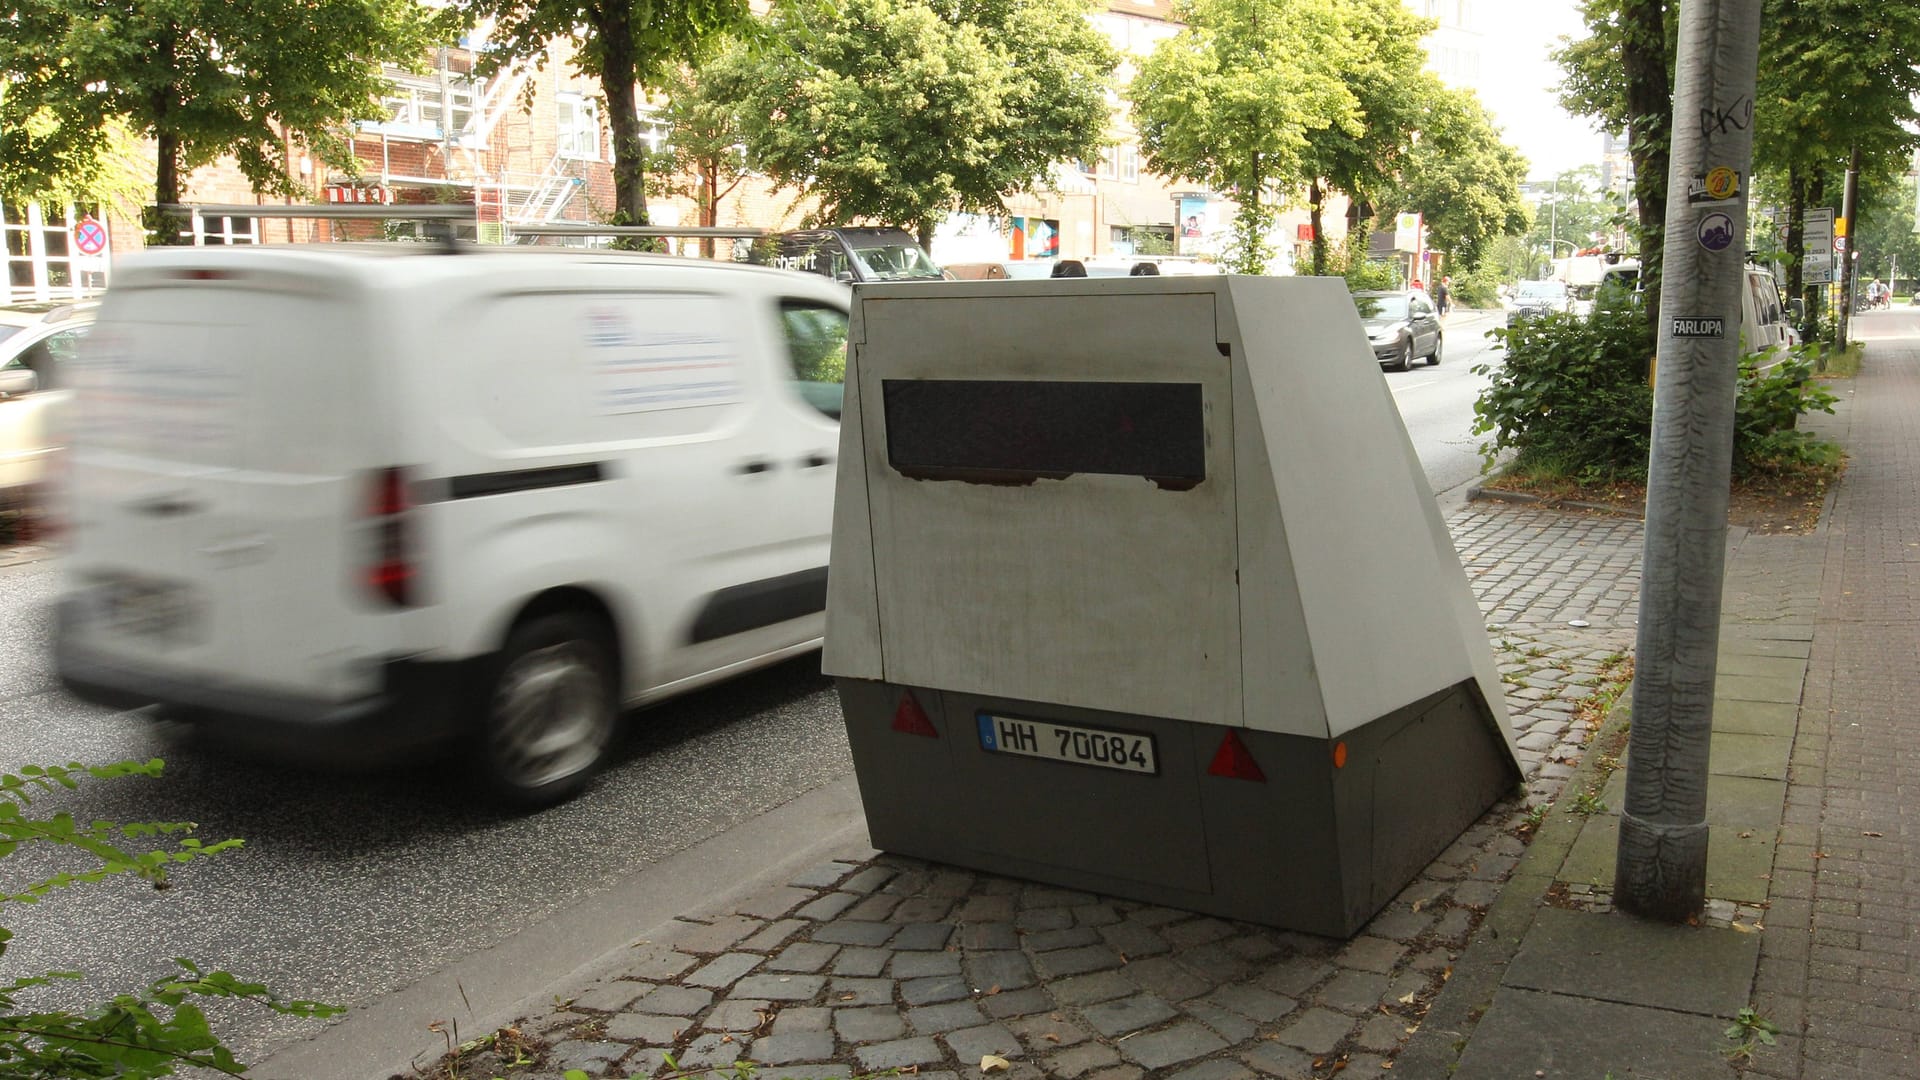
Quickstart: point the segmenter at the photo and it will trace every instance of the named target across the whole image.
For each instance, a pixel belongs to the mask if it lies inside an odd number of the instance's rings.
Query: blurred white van
[[[1785,356],[1785,349],[1800,344],[1799,334],[1789,321],[1773,273],[1759,266],[1749,263],[1744,269],[1744,287],[1741,291],[1742,313],[1742,353],[1767,352],[1772,362]],[[1640,264],[1637,260],[1624,260],[1603,271],[1599,288],[1603,299],[1607,291],[1614,290],[1640,297]]]
[[[64,685],[86,699],[127,708],[152,703],[248,742],[313,758],[384,760],[443,743],[460,746],[483,784],[508,802],[539,806],[578,792],[604,758],[617,713],[817,647],[821,635],[849,289],[819,275],[693,260],[565,250],[323,246],[162,249],[126,260],[74,371],[75,399],[67,512],[71,533],[56,652]]]

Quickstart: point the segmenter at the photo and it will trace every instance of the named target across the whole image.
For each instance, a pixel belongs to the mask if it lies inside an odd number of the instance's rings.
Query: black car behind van
[[[749,251],[749,262],[816,273],[844,282],[943,280],[946,276],[910,234],[899,228],[835,228],[780,233],[754,242]]]

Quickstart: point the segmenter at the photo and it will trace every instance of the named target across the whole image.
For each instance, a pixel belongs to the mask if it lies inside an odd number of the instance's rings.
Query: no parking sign
[[[107,233],[103,225],[90,215],[84,217],[74,226],[73,239],[75,248],[80,254],[90,256],[98,255],[105,250],[108,244]]]

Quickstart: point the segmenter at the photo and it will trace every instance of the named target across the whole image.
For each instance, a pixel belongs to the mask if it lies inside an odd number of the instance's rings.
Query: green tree
[[[910,226],[927,245],[937,222],[952,210],[1003,212],[1007,195],[1040,189],[1056,162],[1097,155],[1111,114],[1104,96],[1118,56],[1089,20],[1089,0],[946,0],[936,6],[913,0],[849,0],[779,9],[773,16],[769,35],[782,45],[768,49],[745,80],[741,116],[750,163],[782,185],[817,199],[816,224],[841,224],[860,218]]]
[[[1238,205],[1229,264],[1239,273],[1263,273],[1271,256],[1269,234],[1282,196],[1308,172],[1313,136],[1337,125],[1356,140],[1365,134],[1359,103],[1341,76],[1356,46],[1331,0],[1192,0],[1183,10],[1187,28],[1161,43],[1136,74],[1130,90],[1146,162],[1159,173],[1232,192]]]
[[[161,206],[180,202],[184,173],[229,154],[258,192],[297,194],[283,162],[289,138],[336,168],[354,169],[350,139],[342,134],[353,120],[382,115],[383,62],[414,66],[438,38],[439,24],[412,0],[264,0],[240,5],[223,0],[15,0],[0,21],[0,174],[16,197],[35,197],[94,183],[108,169],[116,130],[152,140],[158,154],[152,196]],[[175,242],[179,224],[169,215],[151,222],[158,242]]]
[[[1478,265],[1493,239],[1526,231],[1529,219],[1519,186],[1527,164],[1517,151],[1502,141],[1488,113],[1472,92],[1435,86],[1425,97],[1419,133],[1402,166],[1401,199],[1407,209],[1420,211],[1429,232],[1431,246],[1454,257],[1467,269]]]
[[[752,173],[746,166],[743,126],[739,109],[754,71],[751,55],[745,44],[733,42],[700,68],[683,68],[667,81],[668,102],[662,114],[673,136],[665,169],[665,190],[692,198],[698,209],[698,225],[711,228],[718,223],[718,205]],[[715,243],[710,239],[701,241],[703,254],[712,258]]]
[[[612,224],[647,225],[647,143],[640,137],[639,91],[663,89],[684,66],[700,64],[733,35],[749,33],[755,23],[746,0],[460,0],[469,17],[493,21],[490,43],[475,70],[488,77],[517,62],[544,68],[555,40],[571,40],[576,48],[570,62],[577,72],[600,81],[613,150],[614,208]]]
[[[1581,10],[1590,35],[1559,50],[1553,55],[1567,75],[1560,101],[1570,112],[1599,118],[1609,131],[1626,131],[1634,170],[1634,201],[1648,324],[1652,328],[1658,321],[1660,266],[1663,248],[1671,136],[1674,41],[1677,33],[1677,7],[1660,0],[1585,0]]]
[[[1911,18],[1875,19],[1858,4],[1839,0],[1766,0],[1761,27],[1761,51],[1755,113],[1755,170],[1784,180],[1787,193],[1789,292],[1806,292],[1798,253],[1803,250],[1804,211],[1811,206],[1838,206],[1842,176],[1857,152],[1863,176],[1888,178],[1903,168],[1919,137],[1914,97],[1920,87],[1920,29]],[[1807,291],[1809,319],[1818,319],[1817,302],[1824,290]]]
[[[1328,247],[1321,215],[1328,193],[1336,191],[1348,195],[1348,233],[1363,232],[1377,205],[1396,187],[1416,139],[1425,137],[1431,110],[1446,92],[1436,78],[1424,71],[1426,54],[1420,40],[1435,27],[1436,21],[1415,16],[1398,0],[1343,0],[1336,9],[1342,32],[1356,47],[1343,51],[1339,77],[1355,102],[1354,122],[1308,129],[1298,182],[1305,186],[1312,229],[1312,266],[1315,276],[1328,273]]]
[[[1889,175],[1883,172],[1864,178],[1858,189],[1859,205],[1854,236],[1859,253],[1858,266],[1861,278],[1869,280],[1876,275],[1889,285],[1896,266],[1901,279],[1910,280],[1920,275],[1920,234],[1914,231],[1916,202],[1915,179],[1912,175]]]

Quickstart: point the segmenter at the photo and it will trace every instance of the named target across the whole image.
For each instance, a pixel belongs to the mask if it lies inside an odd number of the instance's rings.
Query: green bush
[[[1810,376],[1821,347],[1818,343],[1794,347],[1788,358],[1762,372],[1758,365],[1764,354],[1754,353],[1742,358],[1735,415],[1734,470],[1740,475],[1804,466],[1826,466],[1838,461],[1838,447],[1796,429],[1799,416],[1815,411],[1831,413],[1838,398]]]
[[[241,982],[228,972],[206,972],[188,960],[175,959],[182,971],[79,1012],[60,1010],[24,1011],[20,999],[25,992],[82,977],[78,972],[51,972],[0,983],[0,1077],[19,1080],[164,1077],[187,1065],[237,1076],[246,1069],[212,1031],[195,998],[244,998],[286,1015],[321,1018],[341,1012],[339,1008],[310,1001],[284,1000],[263,985]],[[190,837],[196,826],[182,822],[115,823],[101,820],[82,824],[65,812],[39,818],[27,814],[37,796],[59,789],[75,789],[83,778],[107,780],[134,775],[160,776],[161,760],[101,766],[23,766],[18,773],[0,773],[0,861],[34,845],[70,849],[86,856],[89,865],[18,885],[0,885],[0,912],[6,904],[33,904],[60,890],[116,876],[133,875],[164,889],[169,867],[241,846],[239,839],[206,844]],[[117,845],[129,840],[150,840],[173,837],[172,846],[133,854]],[[13,934],[0,926],[0,956]]]
[[[1454,306],[1481,309],[1499,309],[1501,305],[1498,290],[1499,280],[1492,274],[1477,269],[1455,276],[1452,288],[1452,302]]]
[[[1473,370],[1491,380],[1476,402],[1475,435],[1494,435],[1480,448],[1489,466],[1502,451],[1515,451],[1511,471],[1543,478],[1588,483],[1645,480],[1650,439],[1653,395],[1645,376],[1653,348],[1651,330],[1637,305],[1603,295],[1589,319],[1560,314],[1532,319],[1489,333],[1504,346],[1504,363],[1478,365]],[[1762,372],[1759,352],[1742,358],[1735,409],[1734,472],[1739,476],[1804,467],[1828,467],[1840,458],[1837,447],[1795,429],[1799,417],[1813,411],[1831,412],[1837,398],[1810,376],[1820,345],[1797,346],[1786,359]]]
[[[1478,365],[1472,370],[1491,379],[1475,404],[1475,435],[1493,435],[1481,448],[1489,466],[1502,451],[1515,451],[1515,470],[1585,483],[1644,479],[1650,442],[1652,392],[1646,381],[1647,360],[1654,350],[1648,322],[1636,309],[1599,309],[1587,320],[1560,313],[1531,319],[1489,333],[1504,349],[1503,363]]]

